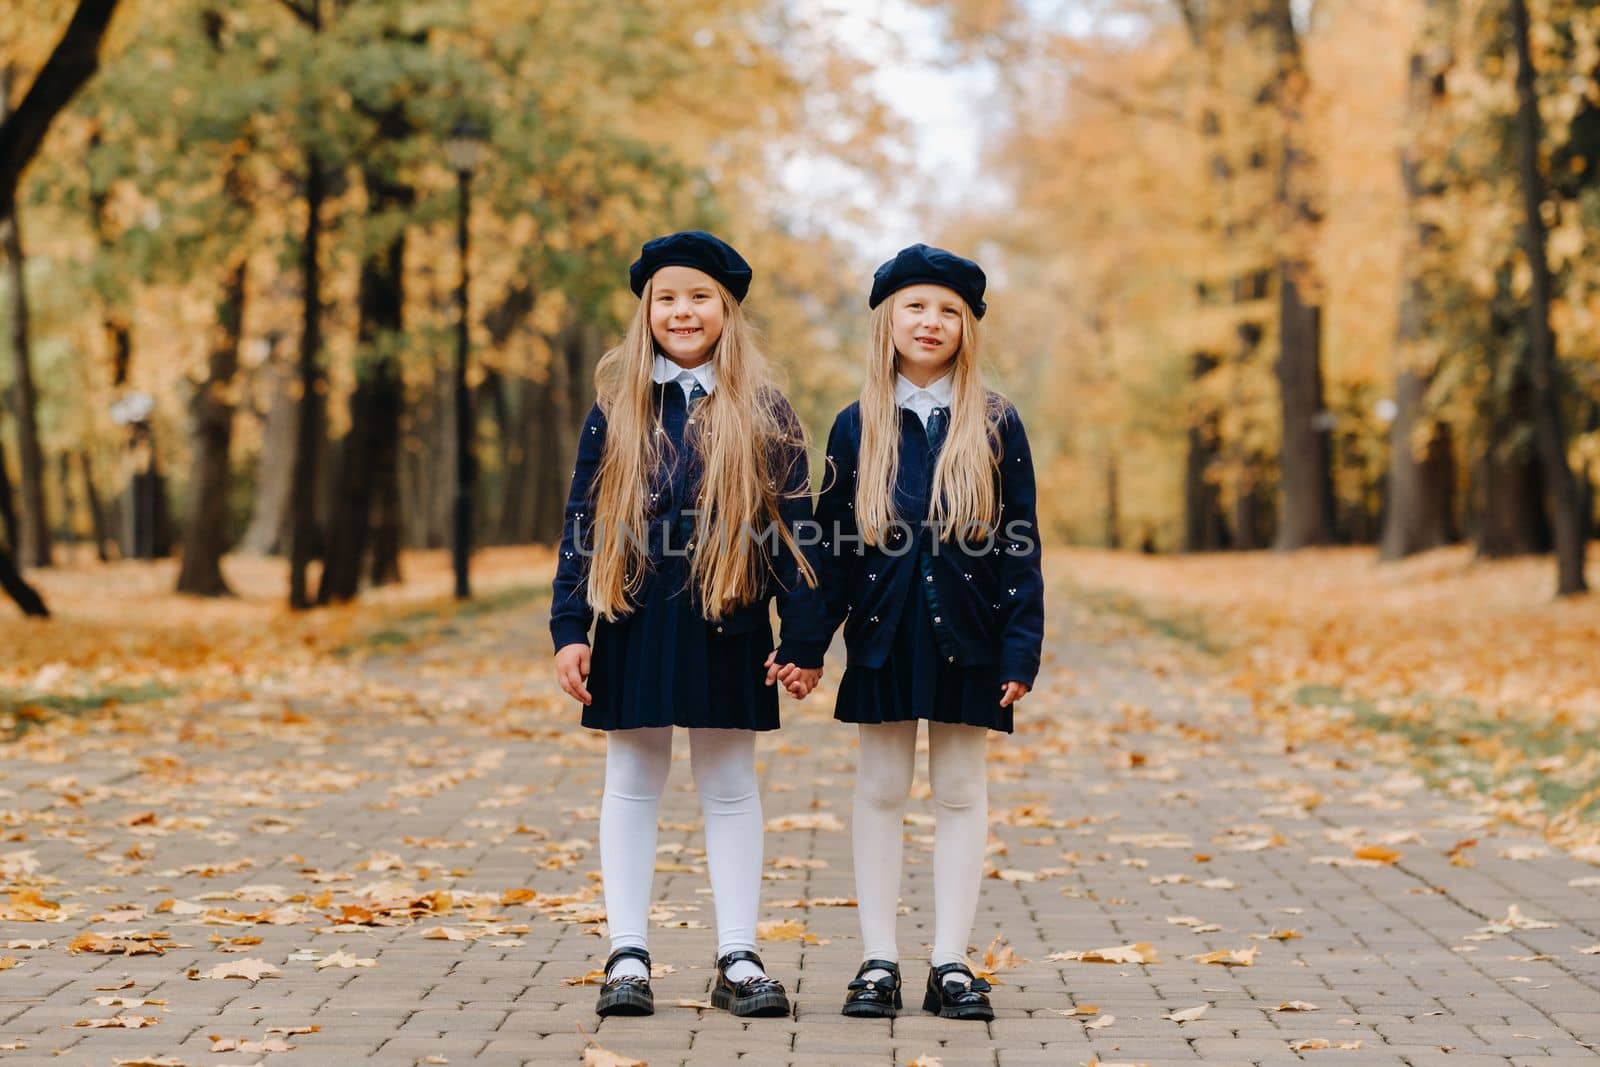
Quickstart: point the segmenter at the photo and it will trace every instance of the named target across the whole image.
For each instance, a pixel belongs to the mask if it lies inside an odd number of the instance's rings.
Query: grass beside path
[[[1539,829],[1553,842],[1600,863],[1600,672],[1594,668],[1600,641],[1600,596],[1556,602],[1552,566],[1547,559],[1476,562],[1467,549],[1452,548],[1393,564],[1380,564],[1370,549],[1162,557],[1088,551],[1061,551],[1049,559],[1056,576],[1089,608],[1123,616],[1148,630],[1180,641],[1252,696],[1259,716],[1280,724],[1291,738],[1361,747],[1392,761],[1407,762],[1440,788],[1478,797],[1502,818]]]

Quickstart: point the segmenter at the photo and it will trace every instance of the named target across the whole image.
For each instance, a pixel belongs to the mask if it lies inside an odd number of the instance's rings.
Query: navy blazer
[[[901,428],[895,510],[906,526],[891,526],[877,547],[861,541],[854,512],[861,430],[860,403],[853,403],[835,418],[827,448],[829,468],[816,511],[822,537],[811,550],[822,582],[829,634],[843,621],[849,664],[881,668],[889,654],[910,583],[931,581],[935,610],[934,627],[948,662],[957,666],[998,665],[1002,680],[1033,684],[1039,668],[1044,622],[1043,586],[1034,476],[1029,446],[1020,416],[1012,405],[995,396],[1005,407],[998,426],[1000,451],[996,477],[1000,518],[990,536],[940,537],[927,519],[936,454],[930,447],[923,424],[913,412],[900,408]]]
[[[685,586],[697,517],[687,513],[694,508],[700,487],[699,454],[685,443],[689,419],[683,391],[676,382],[655,384],[656,431],[666,436],[663,464],[651,483],[646,508],[646,572],[633,599],[637,606],[653,596],[672,595]],[[596,616],[587,599],[587,556],[580,546],[593,546],[593,495],[605,448],[606,418],[597,402],[586,417],[566,507],[564,527],[553,585],[550,629],[555,649],[587,641]],[[708,624],[727,634],[744,633],[769,623],[769,601],[777,600],[782,627],[777,662],[820,668],[832,630],[823,630],[821,593],[803,583],[793,556],[774,536],[761,541],[769,562],[759,596]],[[780,518],[797,538],[805,536],[801,527],[812,520],[808,465],[798,419],[785,397],[773,391],[766,399],[792,441],[769,456],[769,471],[783,479],[779,504]]]

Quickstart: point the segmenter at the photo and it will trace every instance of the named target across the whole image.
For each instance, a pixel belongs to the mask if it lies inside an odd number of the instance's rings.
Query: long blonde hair
[[[948,430],[935,468],[928,519],[946,534],[965,534],[973,525],[992,530],[1000,509],[995,477],[1000,459],[999,422],[1004,409],[1001,398],[985,389],[979,370],[980,341],[977,320],[964,301],[959,304],[962,326],[961,342],[952,363],[953,393]],[[876,306],[871,316],[869,369],[860,399],[861,435],[855,507],[858,529],[868,544],[880,544],[886,527],[900,519],[893,502],[898,471],[901,416],[895,398],[897,355],[892,336],[891,316],[893,296]]]
[[[782,489],[793,472],[779,469],[791,453],[804,463],[804,432],[797,420],[783,416],[756,333],[731,293],[717,282],[725,322],[709,359],[717,372],[714,392],[697,404],[685,442],[700,459],[699,519],[690,560],[689,584],[696,592],[706,618],[718,618],[756,598],[772,565],[767,551],[757,551],[759,527],[774,523],[780,540],[798,562],[800,579],[815,587],[816,577],[778,511]],[[653,286],[648,280],[623,341],[603,356],[594,372],[598,401],[607,421],[606,441],[593,499],[595,540],[589,562],[587,597],[594,610],[609,622],[629,612],[646,577],[646,499],[668,455],[654,403],[652,372],[656,351],[649,320]]]

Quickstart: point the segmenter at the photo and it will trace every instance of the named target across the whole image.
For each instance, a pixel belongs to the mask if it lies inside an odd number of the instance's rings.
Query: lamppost
[[[445,142],[446,159],[458,178],[458,216],[457,239],[460,268],[458,295],[457,351],[454,372],[455,435],[456,439],[456,479],[453,516],[452,560],[455,580],[455,597],[462,600],[470,598],[469,562],[471,547],[471,526],[476,464],[471,445],[473,423],[466,374],[469,349],[468,258],[471,178],[482,160],[486,143],[486,131],[471,119],[461,118],[453,126]]]

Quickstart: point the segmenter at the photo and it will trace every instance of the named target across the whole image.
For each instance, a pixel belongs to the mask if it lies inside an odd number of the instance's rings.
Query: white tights
[[[966,961],[968,940],[975,920],[988,834],[986,751],[987,731],[980,727],[929,722],[929,778],[935,809],[934,858],[934,940],[931,961],[934,966]],[[859,918],[863,937],[863,958],[899,962],[895,930],[903,860],[903,819],[913,778],[918,725],[917,721],[861,725],[858,769],[854,805],[853,847]]]
[[[763,819],[754,761],[754,731],[732,729],[689,729],[692,776],[701,799],[709,870],[718,932],[718,957],[734,950],[754,950],[763,857]],[[646,948],[649,910],[655,864],[660,801],[670,772],[673,727],[651,727],[608,732],[605,785],[600,815],[600,854],[605,900],[612,950],[625,947]],[[752,963],[740,961],[727,972],[733,982],[761,973]],[[631,959],[620,961],[612,976],[646,975],[643,965]]]

